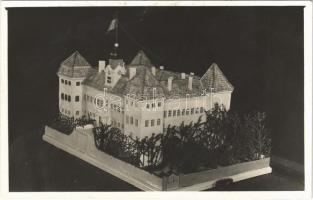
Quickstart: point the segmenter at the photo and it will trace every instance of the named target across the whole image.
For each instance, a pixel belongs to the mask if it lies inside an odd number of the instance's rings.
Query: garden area
[[[270,131],[267,126],[267,121],[266,114],[262,112],[257,112],[241,115],[235,112],[228,111],[222,106],[216,104],[212,110],[206,112],[206,120],[202,121],[200,117],[196,123],[184,124],[183,123],[179,126],[167,126],[165,133],[156,133],[151,136],[140,139],[131,137],[123,134],[120,130],[109,125],[103,124],[93,128],[94,139],[97,149],[129,163],[137,167],[159,176],[171,174],[190,173],[210,169],[215,169],[219,166],[227,166],[239,163],[262,159],[270,156],[271,148],[271,142]],[[77,122],[73,121],[68,127],[73,127]]]
[[[89,124],[94,124],[94,120],[92,119],[88,116],[83,116],[80,118],[73,119],[75,118],[73,117],[69,117],[61,113],[57,113],[59,114],[47,125],[54,129],[59,131],[67,135],[70,135],[76,127],[82,127]]]

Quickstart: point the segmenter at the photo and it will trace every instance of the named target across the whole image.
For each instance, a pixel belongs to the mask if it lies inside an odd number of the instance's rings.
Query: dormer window
[[[111,83],[111,77],[108,76],[107,79],[107,83]]]

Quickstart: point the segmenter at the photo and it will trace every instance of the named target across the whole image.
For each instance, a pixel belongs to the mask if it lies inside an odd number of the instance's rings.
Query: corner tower
[[[88,74],[91,66],[81,54],[77,51],[76,51],[62,62],[58,71],[57,74],[59,78],[59,110],[61,113],[70,117],[78,118],[83,115],[83,106],[82,101],[83,91],[82,82]]]

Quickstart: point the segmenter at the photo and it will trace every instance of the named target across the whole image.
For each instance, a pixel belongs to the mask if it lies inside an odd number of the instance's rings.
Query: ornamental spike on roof
[[[233,91],[234,87],[232,85],[227,79],[226,77],[216,63],[212,63],[208,70],[206,72],[201,78],[200,80],[202,85],[204,89],[209,92],[211,91],[215,92],[226,91]]]
[[[150,60],[146,55],[143,50],[139,50],[135,57],[133,59],[130,63],[129,65],[132,66],[152,66],[152,64]]]

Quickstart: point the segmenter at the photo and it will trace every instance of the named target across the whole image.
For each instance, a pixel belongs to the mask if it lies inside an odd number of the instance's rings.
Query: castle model
[[[96,123],[110,124],[112,126],[120,129],[124,134],[141,138],[149,136],[153,133],[163,133],[168,126],[180,126],[182,123],[187,124],[198,121],[201,115],[201,120],[205,120],[205,110],[210,110],[214,104],[224,105],[226,109],[230,109],[231,95],[234,88],[221,71],[217,64],[213,63],[202,76],[198,76],[191,72],[187,74],[183,72],[175,72],[166,70],[164,66],[155,67],[141,49],[128,65],[121,58],[116,55],[107,60],[99,60],[98,67],[92,67],[86,59],[77,51],[75,52],[62,62],[57,73],[59,80],[59,109],[61,113],[69,117],[80,118],[83,116],[87,116],[95,120]]]

